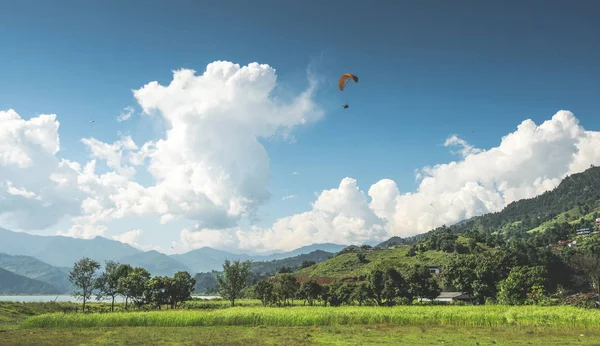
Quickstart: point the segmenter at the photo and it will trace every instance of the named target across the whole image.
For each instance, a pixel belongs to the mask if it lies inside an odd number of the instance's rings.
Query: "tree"
[[[300,286],[297,282],[295,277],[291,274],[282,274],[278,279],[275,285],[275,291],[278,299],[285,305],[289,304],[288,301],[290,299],[293,304],[293,300]]]
[[[366,255],[363,253],[357,253],[356,255],[359,262],[359,263],[363,264],[361,263],[367,263],[370,261],[366,260]]]
[[[338,281],[329,286],[329,296],[328,298],[330,306],[339,306],[343,304],[349,304],[352,296],[352,294],[356,287],[355,283],[343,283]]]
[[[366,283],[364,282],[359,285],[357,285],[352,293],[351,298],[352,301],[356,301],[360,304],[358,305],[361,306],[371,297],[371,293],[369,287],[370,286]]]
[[[420,298],[424,298],[428,299],[432,301],[439,296],[441,290],[436,280],[432,276],[427,267],[420,265],[415,265],[409,273],[407,280],[412,294]]]
[[[394,299],[400,297],[411,301],[412,295],[404,277],[399,272],[392,268],[388,268],[385,272],[377,268],[370,272],[367,278],[368,285],[371,296],[380,306],[387,305],[389,306],[394,305]]]
[[[254,288],[254,293],[257,298],[261,300],[263,306],[266,306],[273,301],[274,295],[274,285],[270,281],[266,280],[260,280]]]
[[[503,304],[515,305],[522,304],[526,299],[528,293],[532,291],[532,288],[537,286],[538,290],[543,286],[547,272],[543,266],[530,267],[528,266],[517,266],[512,268],[507,278],[499,283],[500,290],[498,296],[499,302]]]
[[[101,267],[99,263],[87,257],[85,257],[74,263],[73,270],[69,274],[69,280],[73,283],[76,288],[72,295],[83,298],[83,311],[85,312],[86,301],[91,297],[92,291],[95,285],[96,275],[96,271]]]
[[[146,293],[146,283],[150,280],[151,274],[145,269],[140,267],[136,267],[125,277],[121,278],[119,281],[119,291],[124,293],[124,295],[132,299],[136,306],[139,308],[145,303]]]
[[[304,260],[301,263],[300,269],[305,268],[312,266],[316,264],[316,261]]]
[[[194,292],[196,281],[187,271],[179,271],[170,279],[167,291],[168,299],[171,309],[175,309],[178,303],[183,302],[191,298],[192,293]]]
[[[223,298],[230,300],[231,306],[235,306],[235,300],[241,297],[242,290],[246,287],[246,280],[250,270],[251,262],[249,261],[240,262],[239,260],[235,260],[232,264],[229,260],[226,260],[223,265],[223,272],[222,276],[217,276],[217,280],[219,285],[219,292]]]
[[[169,297],[169,292],[171,284],[171,278],[164,276],[155,276],[145,282],[144,298],[146,302],[159,309],[161,309],[161,305],[168,303]]]
[[[576,268],[586,275],[589,279],[592,287],[596,293],[600,294],[600,257],[591,253],[585,253],[573,256],[572,262],[575,268]]]
[[[114,311],[114,307],[115,297],[119,294],[118,283],[120,278],[127,276],[132,266],[120,264],[117,261],[106,261],[104,272],[96,279],[95,289],[98,289],[97,300],[101,300],[105,297],[111,297],[111,311]]]
[[[318,299],[320,295],[323,287],[313,280],[307,282],[303,282],[298,290],[298,298],[303,299],[309,303],[309,306],[313,306],[314,300]]]
[[[119,277],[117,281],[117,285],[116,290],[118,295],[125,297],[125,307],[126,311],[128,309],[128,305],[129,297],[127,293],[121,289],[123,288],[120,284],[121,281],[126,277],[133,271],[133,267],[131,265],[127,264],[120,264],[119,267],[118,271],[119,273]]]
[[[292,267],[283,266],[278,269],[278,273],[280,274],[293,273],[293,271],[294,271]]]
[[[385,276],[383,271],[379,269],[374,269],[368,274],[367,279],[369,290],[373,298],[379,306],[383,306],[383,292],[385,284]]]

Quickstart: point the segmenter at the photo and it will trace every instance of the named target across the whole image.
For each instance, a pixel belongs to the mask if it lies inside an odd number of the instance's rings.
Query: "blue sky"
[[[3,1],[0,22],[0,110],[14,109],[24,120],[42,113],[55,113],[60,124],[61,157],[84,163],[89,155],[79,139],[90,136],[109,143],[119,139],[118,132],[130,135],[139,146],[161,131],[147,118],[143,117],[131,91],[155,80],[166,86],[172,79],[172,69],[191,68],[201,74],[210,62],[224,60],[245,65],[254,61],[271,65],[277,72],[278,84],[293,93],[307,88],[306,69],[310,69],[321,82],[314,99],[325,111],[325,118],[294,131],[295,143],[278,140],[263,140],[270,159],[271,181],[269,188],[274,197],[260,208],[260,227],[269,227],[275,219],[309,210],[316,192],[337,187],[344,177],[354,177],[363,191],[383,178],[393,179],[402,193],[416,190],[415,169],[460,159],[442,144],[453,133],[480,149],[495,147],[525,119],[531,119],[538,125],[562,109],[571,110],[585,129],[594,130],[600,126],[600,44],[598,40],[600,4],[593,1],[507,1],[499,2],[453,1],[406,1],[369,3],[356,1],[219,1],[108,1],[96,2],[66,1]],[[342,93],[337,90],[337,78],[344,73],[355,73],[361,80]],[[127,106],[135,107],[135,115],[128,122],[117,123],[114,118]],[[178,231],[160,235],[160,242],[178,238]],[[70,223],[66,217],[61,224],[39,232],[49,232]],[[294,194],[299,198],[282,201],[282,196]],[[157,242],[159,238],[147,238],[146,243]],[[126,224],[117,233],[133,226]],[[350,109],[340,108],[348,101]],[[149,175],[139,179],[149,182]]]

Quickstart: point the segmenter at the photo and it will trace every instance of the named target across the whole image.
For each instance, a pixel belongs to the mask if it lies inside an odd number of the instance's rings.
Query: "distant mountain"
[[[107,239],[99,236],[93,239],[80,239],[62,236],[45,236],[33,235],[21,232],[15,232],[0,228],[0,253],[30,256],[54,266],[65,267],[71,268],[75,262],[86,256],[98,261],[102,264],[107,260],[113,260],[125,256],[141,253],[141,251],[129,245],[116,241]]]
[[[23,294],[59,294],[64,293],[55,287],[45,282],[28,278],[14,273],[5,269],[0,268],[0,294],[10,294],[14,295]]]
[[[192,250],[186,253],[182,254],[171,255],[170,257],[188,267],[192,270],[192,273],[209,272],[213,270],[221,270],[225,260],[248,260],[252,257],[242,254],[240,255],[218,250],[208,247],[203,247],[198,249]]]
[[[307,254],[318,250],[330,253],[335,253],[345,248],[345,245],[340,245],[328,243],[316,244],[305,246],[289,252],[269,254],[270,255],[259,255],[235,254],[228,252],[207,247],[196,249],[183,254],[171,255],[172,258],[182,263],[191,269],[194,273],[209,272],[215,270],[220,271],[225,260],[251,260],[255,262],[259,262],[276,260],[298,256],[303,254]]]
[[[28,256],[15,255],[15,256],[0,253],[0,268],[7,270],[16,274],[50,284],[54,287],[61,293],[67,293],[71,291],[72,286],[68,279],[68,270],[61,269],[50,265],[35,258]]]
[[[194,273],[190,268],[173,258],[157,251],[153,250],[146,252],[142,252],[116,259],[119,263],[128,264],[134,267],[142,267],[149,271],[154,276],[171,276],[178,271],[188,271],[192,276]]]
[[[253,256],[254,260],[259,261],[266,261],[287,258],[297,256],[304,254],[308,254],[318,250],[331,253],[336,253],[348,246],[330,243],[323,243],[321,244],[314,244],[302,247],[288,252],[280,253],[275,253],[270,255],[262,256]]]

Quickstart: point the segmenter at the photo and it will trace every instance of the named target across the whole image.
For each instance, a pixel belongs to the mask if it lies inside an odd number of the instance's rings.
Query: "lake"
[[[0,295],[0,301],[23,302],[50,302],[54,301],[61,302],[82,302],[71,295],[17,295],[13,296],[7,295]],[[210,299],[215,298],[219,298],[219,296],[192,296],[193,298]],[[115,303],[124,302],[124,299],[120,297],[115,298]],[[93,295],[90,301],[96,301],[96,297]]]

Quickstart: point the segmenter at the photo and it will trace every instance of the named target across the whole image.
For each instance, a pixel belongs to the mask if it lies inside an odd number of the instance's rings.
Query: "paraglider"
[[[344,91],[345,88],[347,84],[350,80],[352,80],[356,83],[358,83],[358,77],[352,74],[347,73],[341,76],[338,82],[338,87],[340,91]],[[349,104],[346,104],[342,107],[345,109],[349,108]]]
[[[94,122],[95,124],[95,120],[90,120],[89,125],[90,123],[90,127]]]
[[[354,75],[348,73],[341,76],[338,82],[338,86],[341,92],[342,91],[345,89],[345,88],[347,84],[351,79],[355,81],[354,82],[358,83],[358,77]]]

